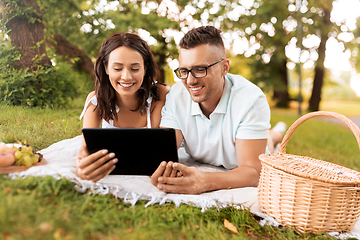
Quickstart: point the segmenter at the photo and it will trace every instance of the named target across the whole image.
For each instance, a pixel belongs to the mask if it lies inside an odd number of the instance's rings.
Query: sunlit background
[[[360,98],[360,74],[357,73],[350,61],[351,54],[358,54],[345,49],[344,44],[340,42],[334,37],[330,37],[326,44],[326,56],[324,66],[329,69],[334,76],[339,77],[343,71],[349,71],[351,75],[350,85]],[[162,11],[170,17],[176,20],[183,19],[188,20],[189,25],[178,30],[165,30],[164,34],[169,37],[174,37],[176,43],[178,43],[184,34],[191,28],[209,24],[206,13],[201,16],[201,20],[197,20],[191,17],[196,13],[197,9],[192,6],[188,6],[180,13],[178,6],[172,0],[163,0],[159,6],[154,2],[150,2],[145,6],[142,7],[142,13],[147,14],[152,10],[156,9],[161,14]],[[350,42],[355,36],[347,31],[353,31],[357,28],[356,23],[360,15],[360,1],[356,0],[338,0],[333,2],[333,9],[331,13],[331,21],[339,25],[345,23],[341,28],[344,32],[340,33],[338,38],[346,42]],[[228,31],[224,35],[227,49],[231,50],[235,54],[242,54],[246,57],[251,56],[261,45],[252,43],[241,33]],[[300,50],[296,45],[297,39],[293,38],[289,43],[286,49],[286,55],[291,61],[288,65],[289,69],[293,69],[300,59],[304,68],[312,68],[318,56],[316,51],[303,51],[300,56]],[[244,1],[239,0],[242,6],[239,6],[227,16],[235,19],[245,12],[247,8],[251,8],[255,4],[252,0]],[[309,48],[319,47],[320,41],[318,36],[312,34],[305,37],[303,41],[304,47]],[[116,1],[108,4],[106,0],[101,0],[97,8],[99,10],[104,11],[117,9],[120,3]],[[156,40],[146,30],[142,29],[138,32],[149,44],[153,45],[157,44]],[[169,64],[171,69],[175,69],[178,65],[177,59],[169,59]],[[289,30],[294,30],[297,26],[296,22],[284,23]],[[275,35],[273,27],[265,24],[261,26],[271,34]],[[288,8],[291,13],[296,10],[296,2],[292,1]],[[91,31],[91,26],[88,24],[83,26],[82,31]],[[196,6],[203,7],[206,1],[199,0]],[[311,11],[304,6],[301,9],[302,12]],[[209,13],[218,11],[215,6],[209,12]],[[276,16],[270,19],[274,23],[277,21]],[[214,26],[221,28],[221,25],[215,22]],[[115,28],[115,26],[109,21],[109,26]],[[360,38],[356,41],[360,44]],[[264,60],[267,61],[266,55]]]
[[[165,0],[161,1],[141,0],[77,0],[64,2],[57,0],[48,1],[34,0],[43,11],[45,30],[45,36],[51,38],[51,34],[58,34],[80,51],[84,51],[90,61],[94,62],[102,41],[114,31],[127,31],[137,33],[148,42],[157,59],[162,71],[162,76],[159,80],[171,85],[178,80],[174,75],[172,70],[178,67],[178,52],[176,45],[189,29],[205,25],[212,25],[222,30],[226,48],[231,65],[230,72],[242,75],[259,86],[273,100],[278,102],[277,106],[287,107],[289,102],[297,99],[306,102],[316,101],[313,110],[317,110],[320,99],[343,99],[360,100],[360,67],[358,63],[360,59],[360,0],[327,0],[323,1],[301,0],[276,0],[272,1],[250,0]],[[49,48],[47,52],[54,67],[62,60]],[[8,30],[1,30],[3,41],[9,40]],[[73,56],[71,61],[76,64],[80,63],[77,56]]]

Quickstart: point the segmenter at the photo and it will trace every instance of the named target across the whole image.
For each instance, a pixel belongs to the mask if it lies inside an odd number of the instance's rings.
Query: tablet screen
[[[170,161],[177,162],[178,160],[176,140],[175,130],[170,128],[83,128],[82,130],[86,143],[89,155],[102,149],[106,149],[110,152],[113,152],[118,160],[116,167],[110,174],[121,175],[152,175],[162,161]]]

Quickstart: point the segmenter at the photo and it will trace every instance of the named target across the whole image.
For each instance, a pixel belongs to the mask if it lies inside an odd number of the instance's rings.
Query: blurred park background
[[[230,72],[242,75],[259,86],[266,94],[272,109],[271,125],[283,120],[289,126],[301,115],[309,111],[322,110],[336,111],[350,117],[360,117],[360,0],[275,0],[271,1],[249,0],[116,0],[0,0],[0,142],[28,141],[38,151],[56,142],[80,135],[82,123],[79,118],[86,96],[94,87],[93,65],[101,44],[106,37],[117,31],[135,32],[145,39],[151,47],[161,68],[161,76],[158,80],[171,86],[176,80],[172,70],[177,67],[178,51],[176,45],[189,29],[203,25],[214,25],[222,30],[231,66]],[[0,239],[120,239],[190,239],[312,239],[335,239],[328,235],[296,234],[292,229],[258,225],[259,218],[230,206],[222,209],[212,208],[203,213],[199,208],[182,205],[177,209],[173,203],[145,207],[145,200],[132,207],[122,200],[109,195],[96,195],[82,194],[76,191],[73,183],[65,179],[39,178],[13,179],[0,175]],[[321,121],[310,121],[303,124],[293,136],[287,147],[287,152],[333,162],[359,171],[359,148],[353,133],[343,126]],[[239,236],[224,227],[225,218],[239,229]]]
[[[275,0],[271,1],[251,0],[119,0],[0,0],[0,99],[3,104],[60,108],[68,106],[72,99],[81,98],[81,106],[87,94],[93,89],[93,65],[102,41],[115,31],[136,32],[149,43],[161,68],[161,76],[158,80],[171,86],[175,81],[172,70],[176,68],[178,53],[177,44],[181,38],[189,29],[203,25],[214,25],[222,30],[231,65],[230,73],[242,75],[262,88],[267,95],[271,106],[283,108],[298,108],[298,101],[302,102],[299,112],[322,110],[322,103],[347,102],[360,109],[360,52],[360,0]]]

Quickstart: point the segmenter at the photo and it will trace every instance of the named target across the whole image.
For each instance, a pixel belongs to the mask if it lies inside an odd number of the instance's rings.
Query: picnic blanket
[[[30,175],[35,176],[44,176],[49,175],[57,179],[64,177],[75,183],[75,189],[83,193],[87,192],[95,194],[106,194],[111,193],[127,202],[133,205],[140,199],[148,201],[145,206],[146,207],[151,204],[162,204],[166,202],[172,202],[177,206],[183,203],[199,207],[204,211],[209,208],[214,207],[221,208],[231,206],[239,209],[244,207],[249,209],[252,213],[262,218],[260,225],[267,224],[278,227],[279,223],[269,216],[263,213],[260,208],[257,201],[257,187],[252,187],[222,190],[204,193],[197,195],[175,194],[168,194],[159,190],[151,184],[150,177],[146,176],[114,175],[109,175],[95,183],[91,181],[80,179],[76,174],[76,155],[80,147],[81,141],[81,135],[76,137],[58,142],[40,151],[46,160],[46,164],[32,167],[25,171],[18,173],[13,173],[9,174],[12,178],[25,177]],[[179,161],[188,166],[193,166],[202,171],[211,172],[228,171],[221,167],[216,167],[194,161],[185,153],[184,149],[179,149]],[[347,233],[331,233],[329,234],[340,239],[345,239],[350,237],[360,239],[360,220],[358,220],[355,226]]]

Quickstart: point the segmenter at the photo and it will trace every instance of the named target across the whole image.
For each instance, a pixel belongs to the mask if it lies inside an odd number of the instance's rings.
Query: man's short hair
[[[200,45],[207,44],[224,48],[224,44],[221,35],[221,31],[218,29],[212,26],[203,26],[191,30],[185,34],[185,35],[181,40],[179,46],[184,49],[191,49],[196,47]]]

